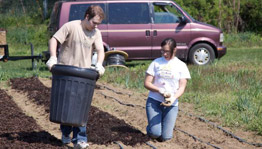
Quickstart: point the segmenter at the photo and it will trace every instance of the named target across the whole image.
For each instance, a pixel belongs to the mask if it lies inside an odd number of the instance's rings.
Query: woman
[[[146,72],[146,78],[145,76],[144,86],[150,91],[148,97],[146,105],[146,111],[148,120],[147,133],[150,137],[156,139],[160,141],[165,141],[171,139],[173,135],[173,131],[178,111],[178,98],[184,93],[187,83],[187,79],[191,78],[187,67],[185,63],[180,60],[175,56],[176,52],[176,41],[171,38],[166,38],[161,44],[161,49],[162,57],[156,59],[151,63]]]

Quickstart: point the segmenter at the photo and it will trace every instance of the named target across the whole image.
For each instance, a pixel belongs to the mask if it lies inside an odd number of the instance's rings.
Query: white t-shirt
[[[191,78],[187,65],[176,57],[168,61],[164,57],[160,57],[160,58],[155,59],[150,65],[147,70],[146,73],[153,76],[154,77],[153,84],[159,88],[163,88],[167,91],[171,93],[171,98],[176,93],[179,87],[179,80],[182,79],[189,79]],[[158,92],[156,92],[150,91],[148,96],[160,102],[164,102],[165,101],[163,96]],[[177,98],[173,104],[174,106],[178,106],[178,100]]]

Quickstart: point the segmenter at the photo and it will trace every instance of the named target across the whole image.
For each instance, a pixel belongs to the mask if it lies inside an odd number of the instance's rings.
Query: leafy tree
[[[246,1],[243,1],[241,7],[240,15],[243,20],[245,31],[251,31],[256,32],[262,34],[262,27],[261,29],[262,23],[262,1],[260,0],[250,0]]]
[[[189,0],[174,0],[182,7],[191,15],[197,20],[211,24],[219,27],[227,32],[231,32],[235,33],[241,31],[245,31],[260,32],[262,35],[262,11],[260,11],[262,8],[262,0],[247,0],[249,1],[243,0],[193,0],[195,1]]]
[[[260,0],[173,0],[178,4],[192,16],[197,20],[216,26],[229,33],[245,32],[247,31],[254,32],[262,34],[262,1]],[[0,0],[0,14],[6,14],[19,16],[24,15],[30,16],[37,24],[37,22],[41,23],[45,19],[49,18],[54,3],[59,0],[45,0],[48,4],[47,8],[48,8],[47,18],[45,18],[43,14],[44,12],[43,4],[44,0]]]

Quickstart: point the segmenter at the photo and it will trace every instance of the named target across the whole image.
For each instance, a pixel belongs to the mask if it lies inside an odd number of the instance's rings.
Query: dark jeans
[[[72,142],[75,144],[80,141],[88,142],[87,141],[86,126],[75,127],[66,125],[62,125],[61,123],[60,128],[61,130],[63,135],[67,137],[69,136],[72,131],[73,131],[73,135]]]

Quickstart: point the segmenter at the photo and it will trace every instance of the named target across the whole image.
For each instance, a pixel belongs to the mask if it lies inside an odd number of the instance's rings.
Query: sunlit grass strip
[[[32,68],[32,64],[31,60],[20,60],[18,61],[12,61],[4,62],[0,61],[0,81],[6,81],[10,79],[11,78],[30,77],[34,76],[43,77],[51,77],[51,73],[48,70],[44,63],[40,62],[42,61],[37,62],[36,61],[37,67],[34,71]]]
[[[146,91],[144,87],[145,70],[146,70],[149,64],[149,60],[148,62],[137,64],[136,65],[132,67],[133,66],[128,67],[128,69],[120,67],[106,67],[106,72],[104,76],[101,79],[106,82],[118,85],[122,85],[126,88],[131,88],[138,89],[138,91]]]

